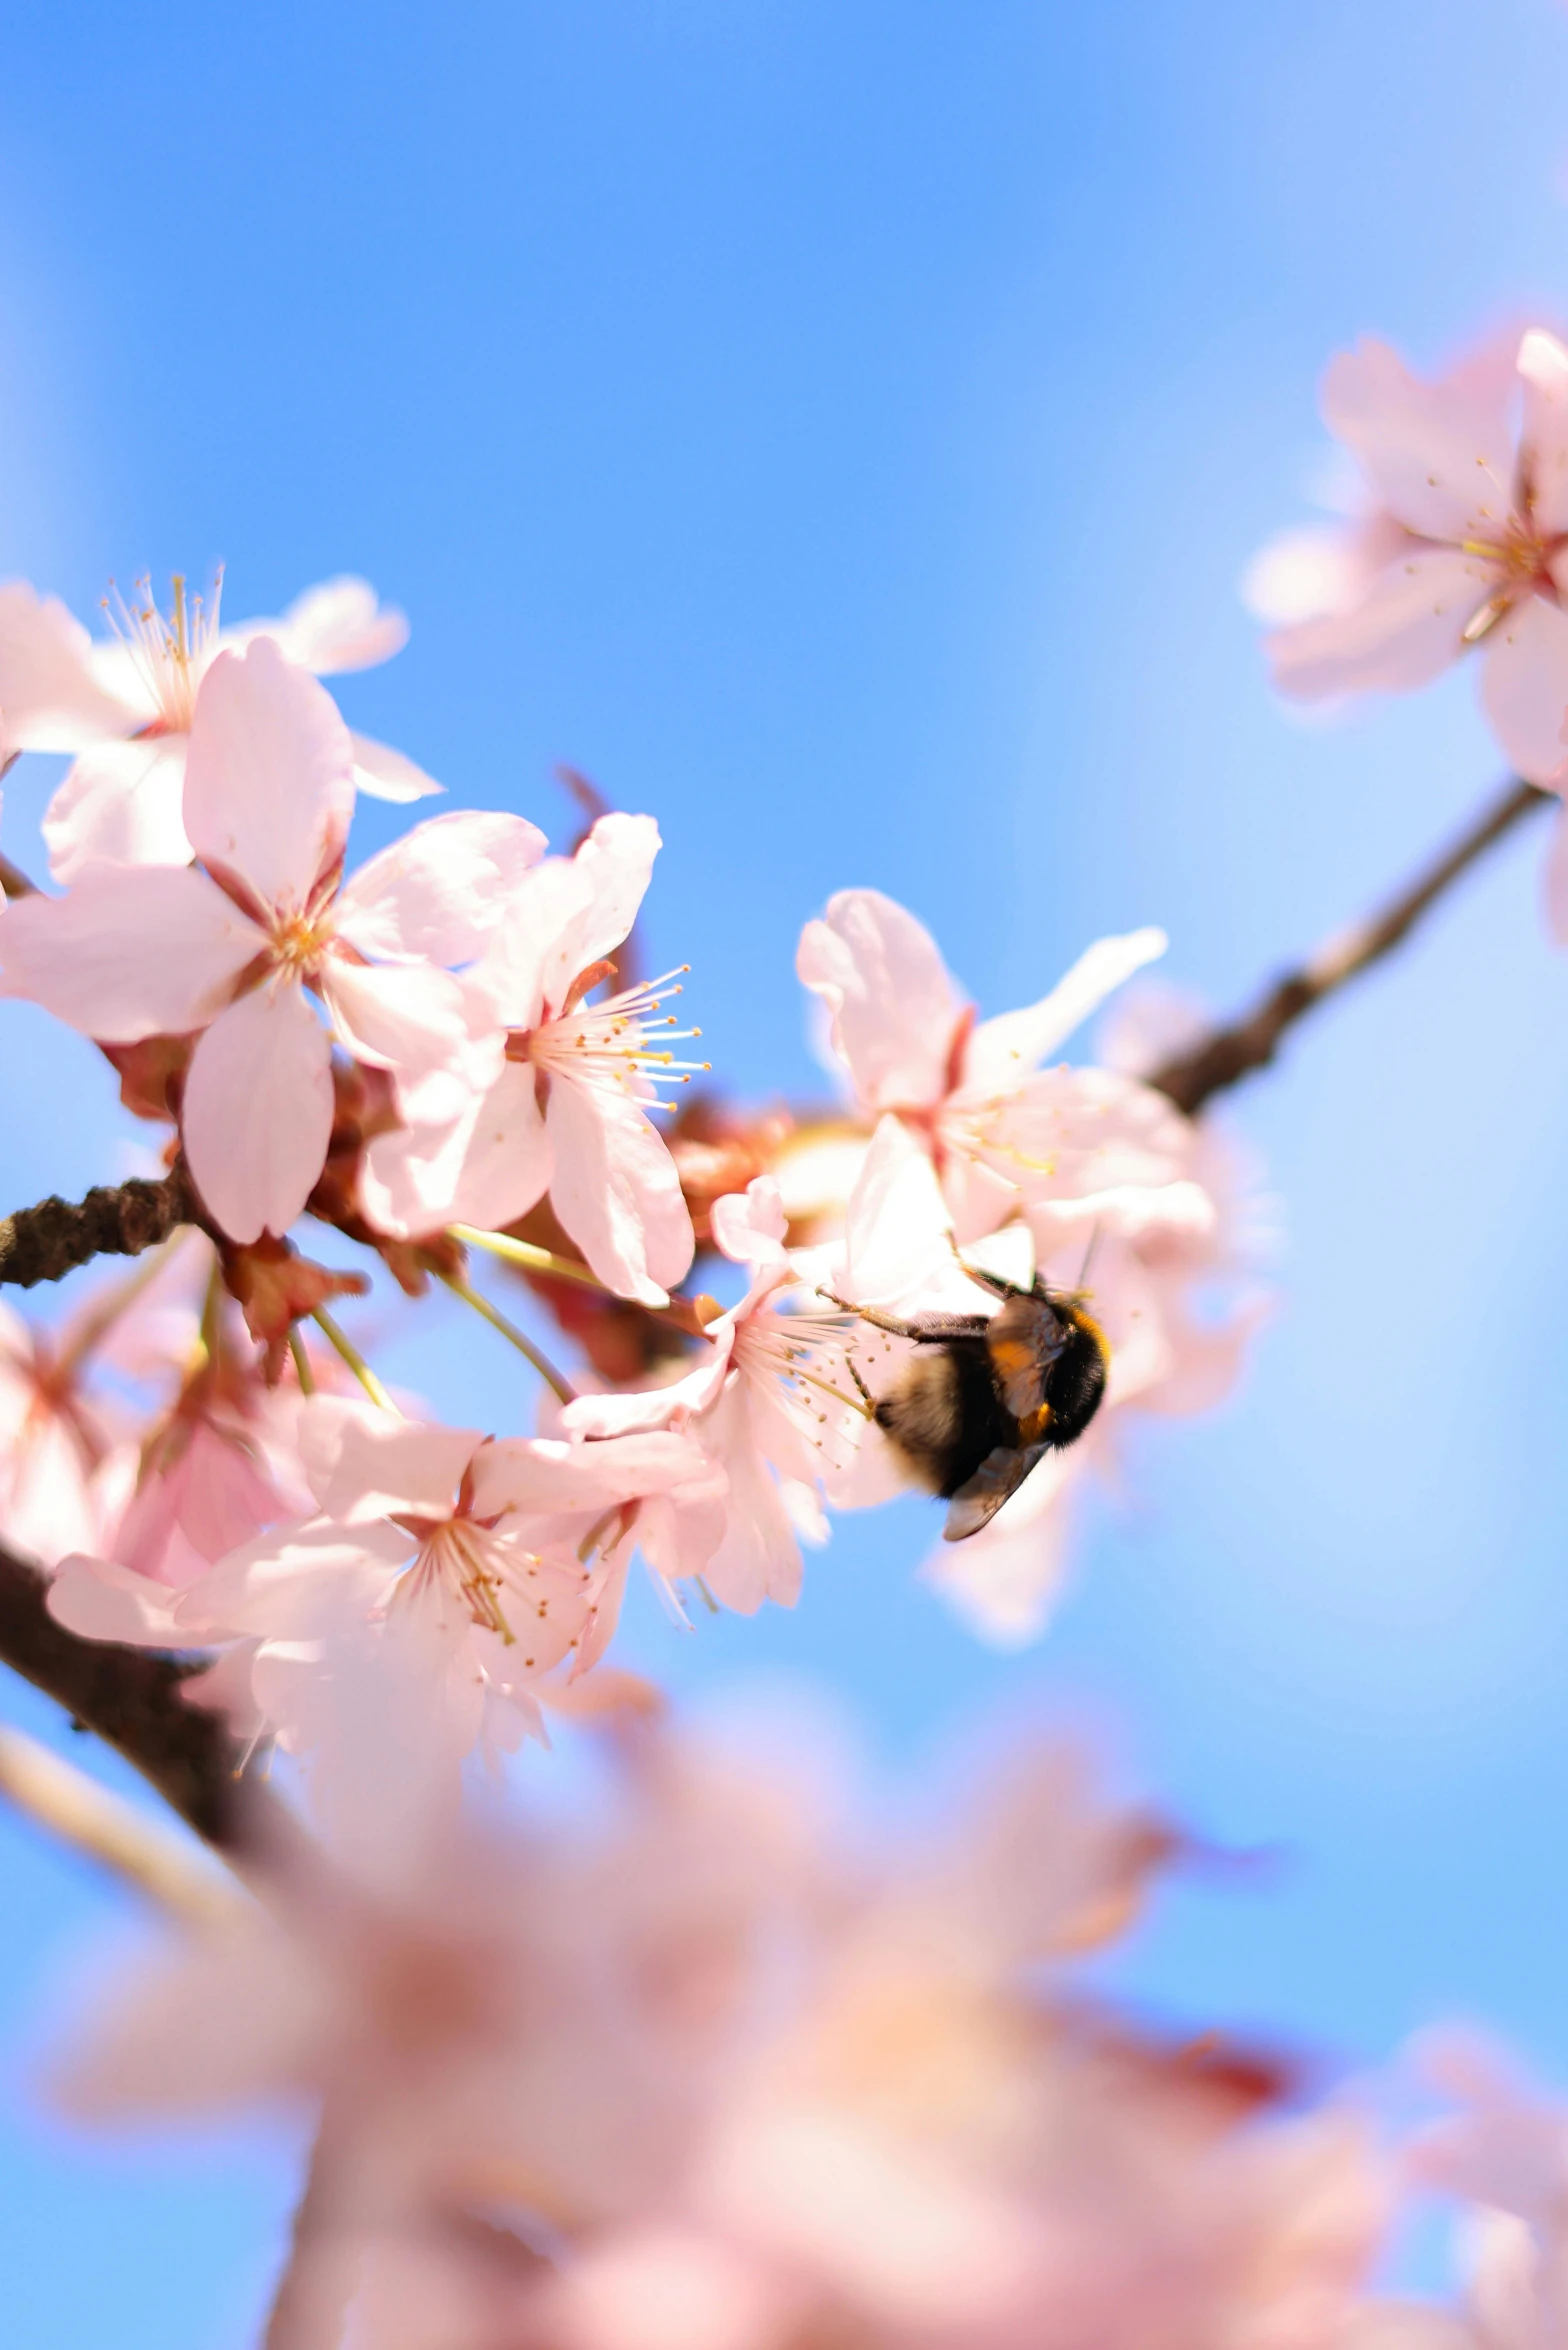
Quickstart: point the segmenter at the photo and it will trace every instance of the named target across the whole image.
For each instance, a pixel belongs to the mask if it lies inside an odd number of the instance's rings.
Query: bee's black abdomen
[[[1077,1440],[1093,1418],[1102,1400],[1106,1379],[1106,1362],[1103,1344],[1091,1325],[1075,1317],[1070,1323],[1066,1343],[1051,1368],[1045,1391],[1051,1414],[1043,1435],[1045,1445],[1062,1450]]]
[[[943,1498],[951,1498],[995,1447],[1017,1443],[1017,1422],[998,1395],[984,1337],[948,1337],[920,1348],[899,1385],[876,1404],[876,1418],[926,1485]]]

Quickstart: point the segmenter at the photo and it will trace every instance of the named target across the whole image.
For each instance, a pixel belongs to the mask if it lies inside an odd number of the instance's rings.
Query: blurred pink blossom
[[[1433,383],[1414,376],[1391,348],[1369,339],[1333,360],[1322,385],[1323,418],[1359,463],[1365,486],[1364,511],[1353,524],[1289,534],[1266,550],[1249,575],[1249,597],[1264,618],[1280,623],[1266,640],[1276,685],[1292,698],[1317,699],[1421,687],[1471,648],[1479,650],[1481,701],[1503,751],[1521,777],[1554,786],[1565,759],[1562,732],[1568,677],[1568,353],[1554,335],[1532,328],[1512,353],[1484,351]]]

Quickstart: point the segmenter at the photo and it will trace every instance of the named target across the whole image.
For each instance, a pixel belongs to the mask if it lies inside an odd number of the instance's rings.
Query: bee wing
[[[1036,1296],[1020,1294],[1012,1296],[991,1320],[986,1333],[991,1364],[1008,1410],[1020,1421],[1028,1420],[1044,1404],[1046,1383],[1051,1366],[1066,1344],[1067,1327],[1051,1303]]]
[[[996,1447],[951,1499],[944,1529],[944,1541],[953,1542],[965,1539],[985,1526],[1019,1487],[1048,1450],[1039,1445],[1022,1448]]]

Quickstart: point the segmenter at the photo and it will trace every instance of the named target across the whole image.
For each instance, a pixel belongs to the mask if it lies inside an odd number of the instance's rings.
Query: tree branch
[[[136,1255],[164,1241],[179,1225],[201,1221],[199,1206],[182,1162],[160,1181],[133,1178],[115,1187],[94,1187],[78,1205],[53,1196],[0,1221],[0,1283],[27,1288],[57,1278],[103,1254]]]
[[[1271,1062],[1283,1036],[1305,1013],[1396,947],[1431,906],[1492,846],[1535,810],[1557,802],[1557,794],[1513,779],[1463,834],[1404,890],[1372,917],[1331,938],[1306,963],[1282,975],[1247,1016],[1215,1031],[1194,1048],[1167,1061],[1147,1080],[1189,1115],[1195,1115],[1214,1095]]]
[[[134,1648],[80,1638],[55,1621],[46,1604],[47,1579],[41,1571],[0,1544],[0,1660],[65,1708],[76,1722],[112,1744],[199,1835],[232,1859],[274,1860],[292,1840],[282,1810],[253,1779],[241,1777],[242,1753],[220,1713],[186,1702],[182,1690],[191,1668],[170,1658]]]

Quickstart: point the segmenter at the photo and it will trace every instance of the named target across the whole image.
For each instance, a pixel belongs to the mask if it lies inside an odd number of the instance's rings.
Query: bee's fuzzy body
[[[1109,1356],[1103,1336],[1076,1296],[1055,1292],[1039,1282],[1028,1292],[993,1283],[1004,1304],[995,1316],[930,1314],[903,1323],[877,1312],[864,1315],[877,1325],[916,1343],[874,1405],[876,1419],[918,1483],[951,1503],[946,1538],[961,1540],[987,1522],[1047,1451],[1064,1449],[1080,1437],[1100,1407]]]

